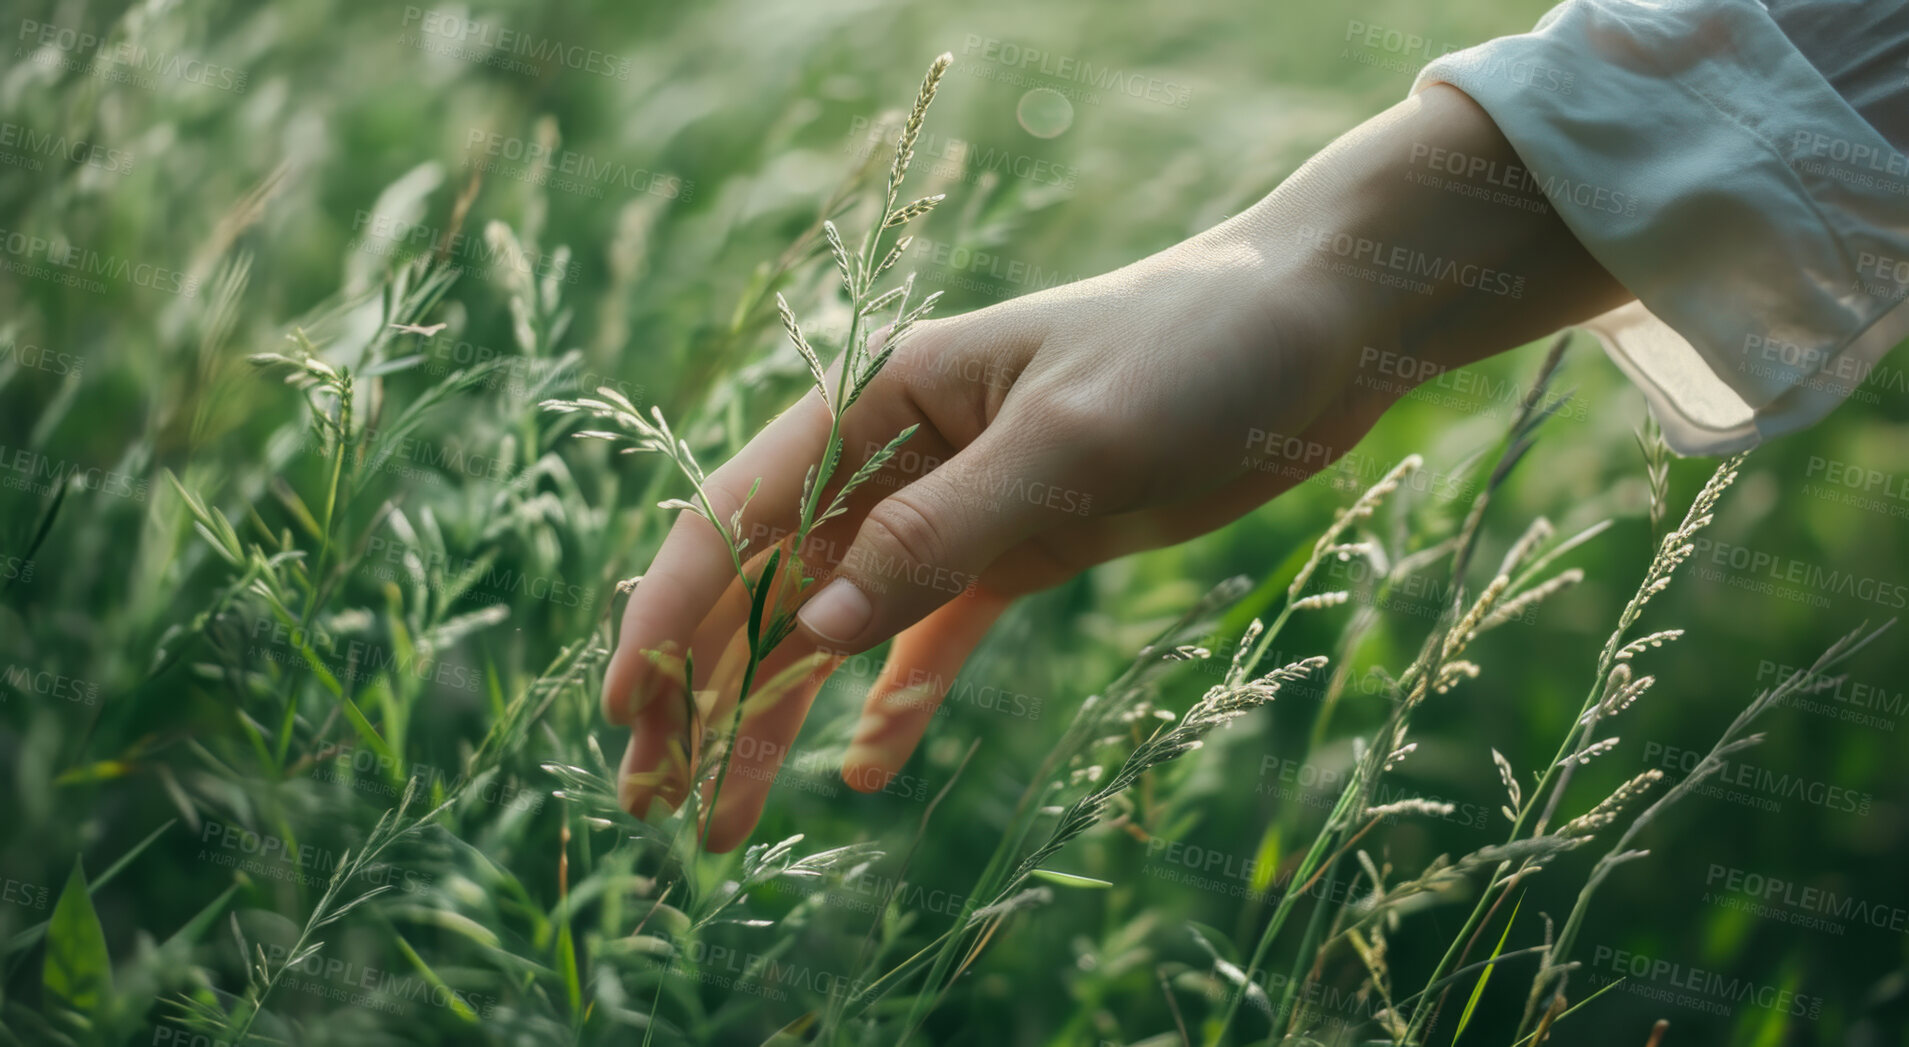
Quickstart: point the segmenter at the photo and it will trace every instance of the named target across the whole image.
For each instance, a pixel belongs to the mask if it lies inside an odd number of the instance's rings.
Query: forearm
[[[1524,174],[1519,157],[1485,111],[1459,90],[1440,83],[1370,119],[1322,151],[1257,205],[1213,232],[1228,240],[1253,244],[1276,283],[1326,300],[1325,310],[1349,325],[1362,349],[1377,349],[1422,362],[1426,374],[1475,362],[1621,305],[1632,297],[1582,246]]]

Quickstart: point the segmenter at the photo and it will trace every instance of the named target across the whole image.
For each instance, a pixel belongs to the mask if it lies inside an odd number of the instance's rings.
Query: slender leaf
[[[88,1015],[97,1014],[112,993],[112,971],[104,932],[90,898],[81,861],[77,859],[58,900],[49,923],[43,971],[43,983],[49,1004],[56,1002],[69,1009]]]

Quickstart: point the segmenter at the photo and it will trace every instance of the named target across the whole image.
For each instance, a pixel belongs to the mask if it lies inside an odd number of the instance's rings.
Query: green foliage
[[[1220,534],[1105,567],[1014,609],[962,676],[923,749],[889,791],[852,794],[833,775],[876,661],[847,664],[824,690],[754,842],[738,856],[701,854],[691,814],[643,822],[616,806],[618,733],[596,711],[622,583],[645,567],[679,501],[731,539],[739,574],[758,549],[695,488],[767,418],[816,385],[839,420],[930,304],[941,316],[1119,265],[1240,210],[1341,130],[1404,94],[1412,80],[1348,33],[1349,17],[1455,45],[1527,27],[1546,3],[1293,8],[1268,35],[1256,5],[1075,15],[1026,5],[828,9],[481,6],[474,21],[629,60],[629,77],[462,60],[403,6],[30,3],[17,19],[88,30],[115,54],[194,58],[246,75],[243,91],[82,62],[26,33],[0,77],[0,122],[133,155],[123,171],[1,142],[0,229],[178,276],[191,295],[108,275],[97,288],[9,267],[0,283],[0,740],[11,808],[0,822],[0,1043],[153,1043],[160,1032],[259,1043],[892,1043],[1261,1042],[1533,1041],[1642,1044],[1660,1016],[1677,1042],[1890,1042],[1901,1006],[1900,939],[1857,924],[1834,936],[1702,902],[1713,863],[1899,905],[1901,655],[1884,643],[1836,647],[1854,689],[1809,682],[1818,653],[1888,607],[1909,566],[1896,512],[1823,496],[1821,459],[1890,467],[1909,416],[1887,373],[1824,425],[1758,451],[1704,527],[1675,583],[1649,595],[1673,507],[1703,489],[1712,464],[1671,461],[1622,378],[1581,341],[1542,369],[1530,350],[1428,384],[1338,465]],[[1074,93],[1081,83],[1001,64],[993,31],[1015,45],[1191,86],[1186,110],[1102,89],[1058,138],[1023,131],[1010,72]],[[1613,949],[1817,1001],[1794,1012],[1708,996],[1683,1004],[1611,965]],[[1716,752],[1863,798],[1865,814],[1788,798],[1773,812],[1714,797]],[[1755,592],[1711,557],[1733,547],[1879,584],[1880,599]],[[926,122],[884,110],[942,47],[957,51]],[[754,576],[751,648],[770,650],[790,626]],[[805,527],[836,512],[831,452],[810,476]],[[1534,911],[1487,940],[1512,886]],[[1574,391],[1523,408],[1533,370]],[[582,412],[641,455],[574,436]],[[1703,776],[1647,752],[1684,751]],[[1072,170],[1068,186],[1014,170]]]

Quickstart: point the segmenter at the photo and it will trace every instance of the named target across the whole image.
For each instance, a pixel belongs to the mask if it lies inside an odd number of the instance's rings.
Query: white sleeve
[[[1909,329],[1909,159],[1885,134],[1909,141],[1909,5],[1897,0],[1569,0],[1547,13],[1533,31],[1442,56],[1421,70],[1412,90],[1445,81],[1465,92],[1490,113],[1561,217],[1596,259],[1639,300],[1583,324],[1644,393],[1673,448],[1684,454],[1726,454],[1818,421],[1850,394]]]

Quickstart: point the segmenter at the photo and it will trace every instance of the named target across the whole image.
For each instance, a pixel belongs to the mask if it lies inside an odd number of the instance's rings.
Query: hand
[[[965,659],[1013,597],[1054,585],[1101,561],[1190,538],[1232,521],[1326,464],[1324,457],[1287,463],[1265,453],[1275,434],[1292,435],[1314,447],[1350,448],[1385,408],[1379,396],[1351,396],[1348,327],[1318,314],[1333,295],[1318,277],[1277,266],[1235,231],[1219,230],[1107,275],[918,327],[844,419],[844,477],[906,426],[920,427],[882,474],[851,497],[850,511],[813,531],[803,561],[831,569],[799,611],[800,629],[769,657],[755,679],[764,683],[807,659],[821,662],[762,713],[746,710],[708,840],[724,851],[746,837],[819,686],[836,660],[896,638],[843,762],[851,787],[879,790],[911,755]],[[633,780],[621,799],[642,812],[655,796],[680,804],[696,757],[677,683],[641,651],[692,651],[704,723],[727,723],[746,652],[747,597],[720,538],[701,516],[680,518],[629,603],[605,693],[608,718],[635,726],[623,772],[663,774]],[[741,532],[763,551],[795,529],[802,476],[821,455],[831,415],[813,392],[778,418],[710,478],[707,489],[721,518],[734,511],[759,476],[762,486],[743,514]]]
[[[1111,558],[1188,539],[1223,525],[1288,489],[1351,448],[1404,389],[1393,382],[1356,382],[1362,346],[1423,355],[1444,366],[1527,340],[1602,305],[1611,288],[1554,216],[1492,217],[1491,261],[1530,257],[1523,270],[1549,278],[1518,303],[1446,294],[1429,301],[1342,277],[1318,263],[1300,227],[1432,235],[1476,205],[1437,197],[1435,215],[1399,171],[1411,141],[1432,133],[1467,149],[1511,151],[1483,112],[1453,89],[1424,91],[1335,145],[1248,213],[1118,271],[916,328],[844,419],[842,478],[908,425],[920,426],[898,456],[849,500],[848,512],[812,531],[801,559],[829,572],[806,592],[797,630],[760,667],[744,714],[707,838],[711,850],[728,851],[748,836],[820,685],[841,659],[895,639],[844,759],[843,778],[860,791],[880,790],[912,754],[962,664],[1009,602]],[[700,722],[726,725],[741,687],[749,603],[723,540],[701,516],[680,517],[628,603],[603,694],[606,717],[633,726],[618,797],[635,814],[683,802],[703,739],[690,737],[678,656],[692,653]],[[739,527],[758,556],[796,530],[803,477],[825,448],[831,414],[812,391],[711,476],[707,488],[718,517],[727,520],[760,478]],[[1458,316],[1470,321],[1469,338],[1422,332]]]

